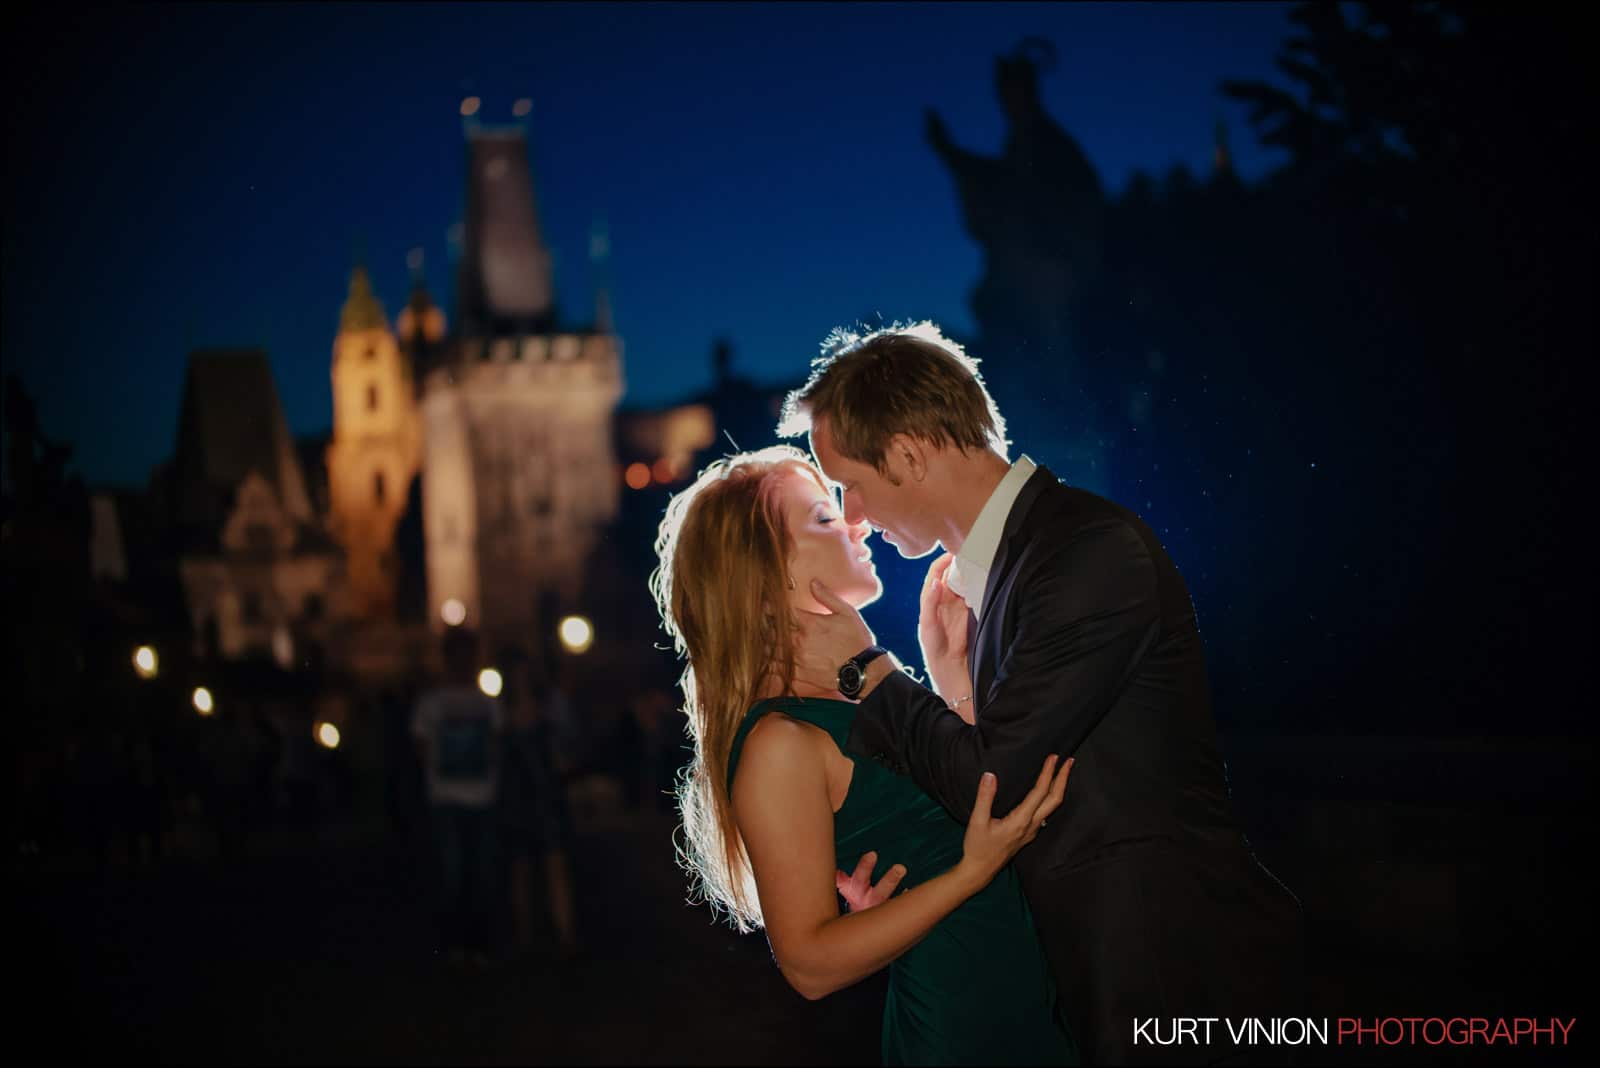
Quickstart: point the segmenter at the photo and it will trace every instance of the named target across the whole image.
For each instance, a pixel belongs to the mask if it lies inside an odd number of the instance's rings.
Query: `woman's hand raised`
[[[965,665],[968,657],[967,629],[969,610],[966,601],[949,587],[946,576],[955,558],[952,554],[944,553],[933,561],[926,573],[919,597],[918,638],[925,664],[931,671],[935,663],[946,661]],[[945,695],[954,699],[962,694]]]
[[[978,888],[986,885],[1022,847],[1033,841],[1047,817],[1062,804],[1067,781],[1075,759],[1070,758],[1056,770],[1058,755],[1047,757],[1034,787],[1003,819],[991,817],[991,808],[997,789],[997,779],[993,773],[985,772],[981,779],[963,843],[963,856],[957,867],[974,880]]]

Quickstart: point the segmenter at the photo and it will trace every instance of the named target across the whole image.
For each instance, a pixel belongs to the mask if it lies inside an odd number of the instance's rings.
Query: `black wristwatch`
[[[860,693],[864,684],[866,667],[873,660],[887,652],[886,649],[874,645],[846,661],[838,671],[838,691],[847,698],[854,700]]]

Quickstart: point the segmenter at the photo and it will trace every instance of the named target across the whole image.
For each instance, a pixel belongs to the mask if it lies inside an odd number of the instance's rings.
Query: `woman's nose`
[[[863,519],[850,524],[850,534],[851,540],[859,543],[864,541],[871,532],[871,525]]]

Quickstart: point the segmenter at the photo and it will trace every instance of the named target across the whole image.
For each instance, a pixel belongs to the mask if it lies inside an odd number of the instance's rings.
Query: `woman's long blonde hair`
[[[745,933],[764,924],[748,859],[733,818],[728,764],[736,732],[764,682],[776,677],[785,693],[791,690],[795,671],[793,633],[788,623],[788,560],[794,545],[777,495],[783,473],[805,474],[827,488],[805,454],[791,446],[781,445],[716,460],[668,504],[655,545],[659,563],[650,581],[664,628],[687,663],[680,679],[695,756],[676,784],[685,840],[679,846],[680,860],[692,878],[692,897],[726,911],[733,927]]]

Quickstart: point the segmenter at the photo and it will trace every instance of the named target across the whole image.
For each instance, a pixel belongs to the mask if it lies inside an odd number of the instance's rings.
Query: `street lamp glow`
[[[154,678],[158,672],[158,658],[155,650],[146,644],[137,648],[133,656],[133,662],[137,672],[141,678]]]
[[[580,654],[588,650],[593,643],[594,633],[592,625],[588,619],[580,615],[570,615],[561,620],[558,629],[558,635],[564,647],[571,653]]]
[[[316,729],[316,740],[327,749],[336,749],[340,743],[340,732],[334,724],[327,722],[321,722]]]
[[[195,709],[202,717],[211,715],[215,707],[213,696],[207,688],[202,686],[194,689],[192,697],[192,702]]]
[[[448,626],[459,626],[465,621],[466,611],[464,604],[459,599],[451,598],[444,602],[441,608],[441,617]]]
[[[478,686],[483,693],[490,697],[497,697],[502,692],[503,682],[501,674],[493,668],[486,668],[479,672],[478,681]]]

